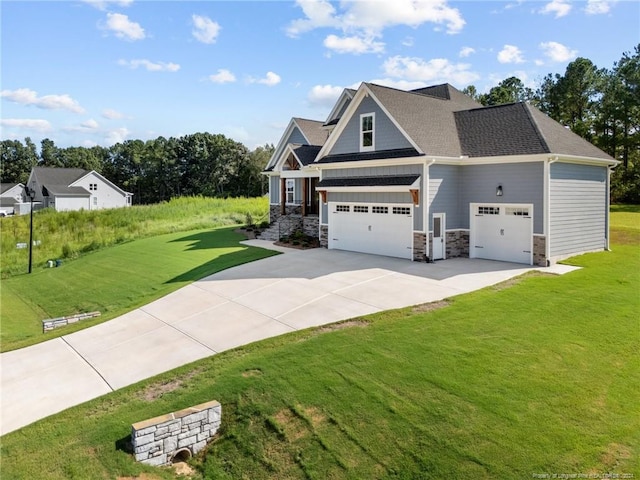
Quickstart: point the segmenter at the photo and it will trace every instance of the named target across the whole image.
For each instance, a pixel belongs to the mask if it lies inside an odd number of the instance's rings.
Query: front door
[[[438,213],[433,215],[433,239],[432,244],[433,256],[432,260],[445,259],[445,213]]]

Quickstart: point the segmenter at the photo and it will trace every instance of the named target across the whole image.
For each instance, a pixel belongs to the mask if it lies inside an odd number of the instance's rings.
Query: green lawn
[[[640,229],[635,229],[638,210],[628,219],[614,218],[612,224],[629,232],[611,251],[575,257],[569,262],[585,268],[563,276],[528,274],[517,281],[457,297],[436,308],[407,308],[368,316],[340,327],[314,329],[260,342],[189,365],[74,408],[2,437],[2,479],[178,478],[172,470],[141,466],[121,448],[129,433],[131,423],[213,399],[223,403],[223,426],[218,439],[201,455],[191,461],[195,478],[262,479],[388,478],[393,479],[533,478],[537,475],[572,475],[576,478],[604,478],[608,474],[640,476],[640,320]]]
[[[1,314],[0,337],[2,352],[42,341],[104,321],[165,295],[193,281],[229,267],[273,255],[274,252],[238,244],[244,237],[233,230],[238,227],[226,228],[182,232],[151,237],[103,249],[62,264],[59,268],[45,269],[39,268],[30,275],[21,275],[2,280],[0,295]],[[41,320],[54,317],[99,310],[103,315],[97,319],[84,321],[43,335]]]

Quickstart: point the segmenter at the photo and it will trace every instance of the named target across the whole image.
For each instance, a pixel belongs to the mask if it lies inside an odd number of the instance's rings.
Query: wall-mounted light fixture
[[[503,196],[503,189],[502,185],[499,185],[496,189],[496,196],[500,196],[499,197]]]

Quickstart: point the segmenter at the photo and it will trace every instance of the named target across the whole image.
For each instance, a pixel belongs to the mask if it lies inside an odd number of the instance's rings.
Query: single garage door
[[[411,259],[412,253],[413,209],[411,205],[407,205],[329,202],[328,227],[328,244],[329,248]]]
[[[470,257],[504,261],[518,263],[532,264],[533,220],[533,205],[527,204],[515,204],[511,205],[497,204],[487,204],[471,203],[470,208]]]

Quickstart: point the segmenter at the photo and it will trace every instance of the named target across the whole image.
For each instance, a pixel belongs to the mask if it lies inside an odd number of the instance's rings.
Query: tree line
[[[149,141],[130,140],[107,147],[80,147],[58,148],[51,139],[42,139],[40,153],[29,137],[23,143],[17,140],[2,140],[1,145],[0,179],[3,183],[26,182],[32,166],[73,167],[97,171],[124,189],[133,193],[135,203],[154,203],[185,195],[222,196],[259,196],[267,192],[267,179],[261,174],[274,150],[273,144],[250,151],[242,144],[218,134],[198,133],[177,138],[159,137]],[[564,74],[546,75],[535,90],[528,87],[517,77],[509,77],[485,93],[478,93],[474,85],[466,87],[463,91],[486,106],[523,101],[531,103],[556,120],[621,162],[612,175],[612,201],[620,203],[640,203],[640,44],[631,52],[625,52],[611,69],[599,68],[586,58],[579,58],[568,64]]]
[[[268,190],[267,179],[261,174],[274,150],[273,145],[266,145],[251,151],[244,145],[220,134],[198,133],[176,138],[159,137],[152,140],[128,140],[109,147],[96,146],[59,148],[48,137],[42,140],[39,154],[33,141],[27,137],[23,143],[18,140],[2,140],[1,147],[0,178],[2,183],[26,183],[33,166],[50,167],[79,168],[98,172],[123,189],[134,194],[134,203],[148,204],[166,201],[178,196],[237,197],[241,196],[252,197],[264,195]]]

